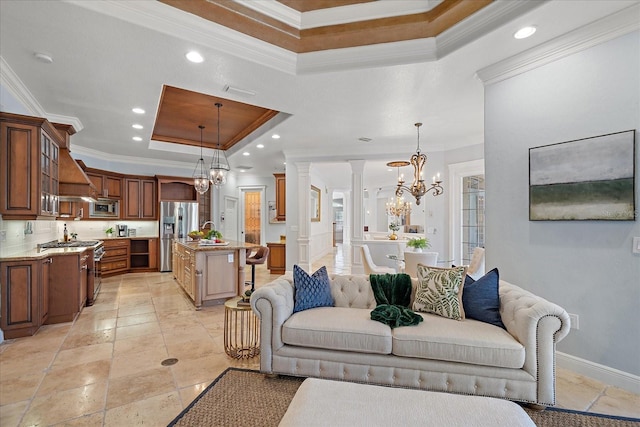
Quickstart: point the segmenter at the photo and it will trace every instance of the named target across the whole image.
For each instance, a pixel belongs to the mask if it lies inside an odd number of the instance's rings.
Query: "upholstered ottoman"
[[[462,426],[467,427],[480,426],[495,427],[499,426],[512,427],[526,426],[535,427],[534,423],[520,406],[513,402],[489,397],[458,395],[439,392],[424,391],[309,378],[303,382],[292,401],[280,424],[281,427],[300,426],[422,426]]]

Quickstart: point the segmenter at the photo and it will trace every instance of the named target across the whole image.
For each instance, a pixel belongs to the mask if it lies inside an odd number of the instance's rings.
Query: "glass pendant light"
[[[226,176],[230,168],[225,151],[220,148],[220,109],[222,106],[221,102],[214,105],[218,108],[217,139],[217,147],[214,152],[209,172],[209,179],[214,186],[220,186],[226,183]]]
[[[200,148],[201,154],[200,158],[197,163],[193,173],[194,187],[199,194],[203,194],[207,192],[209,188],[209,181],[203,157],[203,129],[206,128],[202,125],[199,125],[200,131]]]

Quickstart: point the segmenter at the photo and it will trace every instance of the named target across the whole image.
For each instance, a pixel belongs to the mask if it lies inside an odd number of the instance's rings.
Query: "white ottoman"
[[[458,395],[445,393],[387,387],[309,378],[302,383],[280,423],[280,427],[339,426],[422,426],[446,427],[457,426],[472,427],[476,426],[535,427],[534,423],[519,405],[510,401],[487,397]]]

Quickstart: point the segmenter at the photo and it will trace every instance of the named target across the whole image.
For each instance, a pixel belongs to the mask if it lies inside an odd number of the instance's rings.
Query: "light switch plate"
[[[632,252],[635,253],[640,253],[640,237],[633,237],[633,248]]]
[[[575,330],[579,330],[579,316],[576,314],[569,313],[570,320],[571,326],[570,324],[570,328]]]

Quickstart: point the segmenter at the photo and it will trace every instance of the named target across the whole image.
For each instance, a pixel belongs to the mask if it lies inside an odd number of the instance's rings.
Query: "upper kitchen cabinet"
[[[55,217],[58,213],[59,179],[59,148],[62,138],[56,129],[47,119],[0,112],[0,129],[1,133],[0,144],[0,213],[4,219],[34,219],[38,217]]]
[[[103,198],[121,199],[122,195],[122,177],[117,176],[86,171],[87,175],[96,187],[98,193],[98,197]]]
[[[275,208],[276,206],[276,221],[286,221],[286,177],[284,173],[274,173],[275,180],[276,198]]]
[[[125,186],[124,211],[121,216],[124,219],[140,219],[153,220],[157,219],[157,187],[155,178],[124,178]]]

